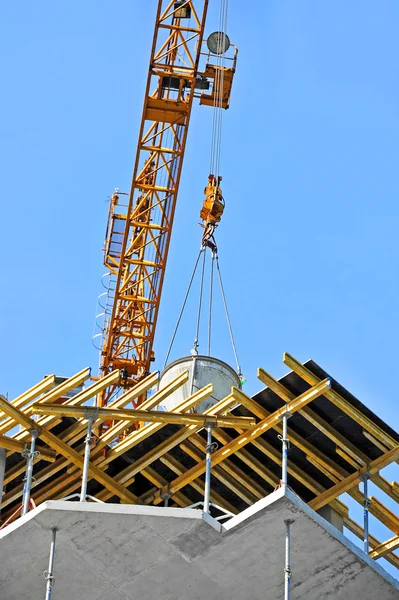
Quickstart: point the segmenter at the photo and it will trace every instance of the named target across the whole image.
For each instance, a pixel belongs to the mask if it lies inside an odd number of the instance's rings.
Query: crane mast
[[[110,292],[112,309],[104,325],[101,365],[102,376],[117,368],[123,375],[120,384],[125,387],[133,384],[150,371],[150,362],[154,360],[153,345],[178,190],[193,100],[199,96],[201,104],[212,105],[215,94],[223,98],[223,108],[227,108],[235,62],[232,69],[224,69],[224,77],[220,77],[220,68],[207,64],[204,74],[198,71],[209,0],[189,0],[171,1],[159,0],[137,150],[130,193],[127,202],[117,189],[112,196],[104,250],[104,262],[111,276]],[[105,406],[115,391],[111,387],[100,399],[99,404]]]

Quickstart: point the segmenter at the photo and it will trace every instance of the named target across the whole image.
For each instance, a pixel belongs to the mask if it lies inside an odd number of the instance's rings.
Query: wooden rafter
[[[359,483],[365,475],[372,475],[395,460],[399,457],[399,444],[390,451],[369,463],[369,465],[360,469],[321,494],[309,503],[309,506],[315,510],[319,509],[333,499],[348,491]]]
[[[378,440],[384,444],[389,449],[393,448],[398,444],[390,435],[385,432],[369,418],[358,409],[352,405],[333,389],[330,389],[325,395],[331,402],[346,414],[353,419]],[[284,352],[283,362],[310,385],[315,385],[321,380],[291,355]]]
[[[255,419],[248,417],[242,417],[210,416],[193,413],[187,415],[174,412],[161,411],[153,411],[134,409],[122,409],[86,407],[81,408],[77,407],[66,407],[58,405],[50,405],[42,406],[33,404],[32,409],[33,414],[48,415],[55,415],[69,417],[87,418],[91,415],[95,419],[100,418],[104,419],[139,422],[153,422],[188,425],[195,425],[199,428],[207,426],[233,428],[239,427],[247,429],[254,426],[256,423]]]
[[[260,422],[254,427],[239,436],[223,447],[218,449],[212,456],[212,464],[215,466],[255,439],[259,437],[277,424],[286,410],[293,413],[324,393],[330,386],[330,381],[326,379],[309,390],[299,396],[293,401]],[[170,485],[172,492],[179,490],[200,475],[205,472],[206,464],[204,460],[190,469],[182,476],[174,480]],[[161,500],[163,490],[159,490],[153,497],[148,499],[148,501],[158,505]]]

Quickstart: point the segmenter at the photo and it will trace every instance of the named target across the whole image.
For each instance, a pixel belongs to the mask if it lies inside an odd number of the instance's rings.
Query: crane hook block
[[[208,183],[204,191],[205,195],[205,199],[200,213],[200,217],[204,222],[204,226],[210,224],[215,225],[220,222],[224,209],[225,205],[221,189],[219,185],[222,179],[221,175],[216,177],[211,173],[208,177]]]

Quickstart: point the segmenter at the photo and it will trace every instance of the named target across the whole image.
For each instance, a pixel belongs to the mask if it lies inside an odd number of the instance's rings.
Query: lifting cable
[[[197,268],[200,258],[201,254],[205,248],[201,247],[195,263],[194,267],[185,296],[174,331],[167,353],[164,363],[164,368],[166,367],[174,342],[183,314],[192,285]]]
[[[211,335],[212,319],[213,297],[213,287],[214,265],[216,253],[212,251],[212,257],[210,273],[209,294],[209,306],[208,329],[208,356],[212,355],[211,354]]]
[[[216,253],[216,264],[222,296],[228,326],[230,337],[235,358],[236,362],[237,369],[237,373],[240,378],[242,377],[241,368],[239,362],[234,338],[231,323],[225,294],[221,274],[219,263],[218,255]]]
[[[210,173],[218,177],[220,173],[221,138],[222,134],[223,104],[224,72],[225,62],[224,53],[221,53],[216,56],[216,67],[214,87],[218,92],[214,98],[211,144],[210,163]],[[219,32],[226,34],[227,24],[228,0],[221,0],[220,4],[219,19]]]
[[[197,318],[196,331],[193,348],[196,355],[197,353],[197,349],[199,345],[199,332],[201,315],[202,301],[203,292],[204,278],[205,269],[206,251],[206,247],[202,245],[201,251],[203,254],[202,272],[201,273],[200,288]]]
[[[226,319],[233,351],[236,363],[237,373],[241,380],[243,379],[229,313],[221,273],[217,249],[215,248],[211,250],[212,256],[210,271],[209,296],[208,333],[208,356],[210,356],[211,344],[212,311],[213,307],[213,291],[214,265],[216,262],[216,267]],[[203,252],[203,257],[201,273],[200,285],[194,346],[191,352],[193,356],[198,355],[199,338],[204,286],[206,257],[206,246],[202,245],[196,260],[186,293],[173,334],[164,363],[164,368],[166,367],[186,305],[191,289],[195,274],[197,270],[201,255]]]

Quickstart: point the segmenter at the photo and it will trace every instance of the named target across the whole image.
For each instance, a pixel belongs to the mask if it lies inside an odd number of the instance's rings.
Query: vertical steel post
[[[284,573],[285,577],[284,594],[284,600],[290,600],[290,588],[292,569],[291,571],[290,556],[291,547],[290,531],[290,527],[293,522],[290,518],[284,521],[286,526],[285,545],[285,564]]]
[[[51,600],[51,595],[54,582],[54,561],[55,551],[56,535],[57,529],[55,526],[52,530],[52,539],[51,541],[50,552],[48,570],[45,576],[47,581],[46,586],[46,591],[45,600]]]
[[[283,426],[283,434],[279,437],[282,443],[282,467],[281,484],[285,491],[287,486],[288,472],[288,453],[289,449],[288,430],[287,422],[291,415],[287,410],[281,417],[282,422]]]
[[[211,476],[211,467],[212,445],[212,425],[208,425],[207,430],[206,460],[205,482],[204,503],[204,512],[209,514],[210,498]]]
[[[368,495],[368,483],[369,475],[365,474],[363,477],[364,497],[364,551],[367,555],[369,551],[369,507],[370,501]]]
[[[164,507],[168,507],[169,505],[169,501],[171,498],[171,494],[168,492],[166,492],[161,496],[164,501]]]
[[[0,513],[1,511],[1,506],[3,491],[3,485],[4,477],[6,466],[6,461],[7,453],[6,449],[2,448],[0,448]]]
[[[82,481],[80,498],[80,502],[86,502],[87,492],[87,488],[89,468],[90,454],[92,438],[92,427],[94,416],[93,414],[87,416],[88,423],[87,426],[87,434],[85,440],[85,449],[83,469],[82,476]]]
[[[35,429],[31,429],[31,443],[30,450],[25,450],[22,454],[22,456],[26,457],[27,462],[26,465],[26,471],[24,481],[23,497],[23,501],[22,516],[26,514],[29,510],[30,496],[32,480],[34,459],[39,453],[35,451],[36,440],[38,436],[38,431]]]

